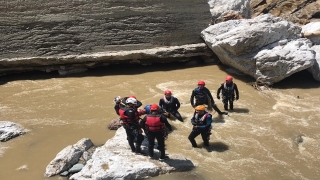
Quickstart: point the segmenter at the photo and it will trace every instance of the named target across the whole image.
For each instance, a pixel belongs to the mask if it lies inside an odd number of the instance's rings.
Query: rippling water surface
[[[223,66],[213,65],[208,65],[193,67],[182,64],[169,64],[165,65],[122,67],[114,66],[101,69],[97,69],[78,75],[63,77],[53,74],[31,73],[0,77],[0,120],[15,122],[30,130],[27,134],[7,142],[0,143],[0,180],[22,179],[26,180],[47,179],[64,179],[57,176],[50,178],[44,178],[45,168],[59,151],[85,137],[91,139],[95,145],[102,145],[116,133],[106,128],[109,122],[117,117],[113,109],[113,97],[118,96],[136,95],[143,104],[157,103],[162,96],[165,89],[171,89],[173,93],[182,103],[180,111],[185,120],[184,122],[169,120],[174,129],[166,143],[168,153],[176,153],[184,155],[195,163],[196,168],[190,172],[174,173],[153,178],[157,180],[172,179],[256,179],[265,180],[270,179],[311,180],[320,179],[320,128],[319,124],[320,98],[320,83],[313,80],[311,76],[305,72],[299,73],[275,85],[269,90],[261,92],[256,90],[249,84],[253,79]],[[187,138],[192,127],[189,121],[193,113],[189,100],[192,91],[196,86],[198,80],[203,79],[215,97],[220,84],[228,74],[233,75],[240,91],[240,100],[235,102],[235,110],[229,113],[229,116],[221,117],[213,112],[214,122],[209,148],[202,147],[202,141],[200,135],[196,140],[200,148],[193,149]],[[216,103],[221,110],[223,104],[215,98]],[[303,143],[297,143],[297,137],[302,137]]]

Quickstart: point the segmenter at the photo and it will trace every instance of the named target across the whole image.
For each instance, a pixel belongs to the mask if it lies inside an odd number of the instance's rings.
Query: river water
[[[16,180],[65,179],[58,176],[48,178],[44,177],[45,168],[59,151],[83,138],[90,138],[96,146],[102,145],[116,133],[106,128],[109,122],[117,117],[113,109],[113,98],[119,95],[123,96],[134,95],[144,104],[157,103],[162,96],[165,89],[171,89],[173,93],[182,103],[180,112],[186,121],[168,120],[175,129],[166,142],[167,154],[181,154],[193,161],[196,166],[191,172],[173,173],[152,178],[156,180],[179,179],[189,180],[194,179],[225,179],[268,180],[266,179],[305,180],[320,179],[320,128],[319,124],[320,96],[320,83],[313,80],[311,76],[305,72],[299,73],[276,84],[269,90],[263,91],[257,91],[249,84],[253,79],[224,66],[200,64],[192,66],[179,63],[148,66],[111,66],[104,68],[91,70],[85,73],[64,77],[53,74],[29,73],[0,77],[0,120],[12,121],[21,125],[30,131],[24,135],[0,144],[0,180]],[[189,100],[192,91],[196,86],[198,80],[205,80],[207,86],[215,97],[217,90],[227,75],[233,75],[240,92],[240,99],[234,103],[235,109],[227,116],[221,117],[212,112],[214,118],[213,127],[209,148],[203,147],[201,137],[195,138],[200,148],[192,148],[187,138],[192,127],[189,121],[193,113]],[[218,107],[223,110],[222,102],[215,98]]]

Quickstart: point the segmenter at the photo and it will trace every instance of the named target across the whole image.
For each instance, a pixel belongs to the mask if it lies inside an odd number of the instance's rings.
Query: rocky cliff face
[[[200,36],[200,32],[209,26],[213,17],[210,11],[216,12],[219,7],[227,4],[225,0],[214,1],[215,5],[210,6],[210,1],[178,0],[158,0],[154,1],[138,0],[109,0],[101,1],[57,0],[53,1],[43,0],[1,0],[0,5],[0,75],[22,71],[39,70],[49,72],[58,70],[65,74],[69,72],[80,72],[93,67],[107,65],[111,63],[119,63],[119,58],[124,63],[134,63],[149,64],[153,62],[161,62],[184,61],[191,57],[212,56],[213,52],[208,50]],[[230,2],[235,9],[239,8],[245,10],[244,19],[252,13],[252,17],[267,13],[282,17],[293,22],[303,24],[309,21],[317,21],[320,17],[320,0],[298,0],[294,1],[284,0],[278,1],[252,0],[249,7],[249,1],[234,1]],[[247,11],[251,8],[252,12]]]
[[[173,46],[197,43],[202,42],[200,35],[201,30],[207,27],[211,18],[208,4],[204,1],[182,0],[164,0],[160,1],[130,0],[83,1],[73,0],[57,0],[53,1],[41,0],[3,0],[0,4],[0,59],[8,58],[75,55],[105,51],[113,51],[134,50],[165,46]]]
[[[274,15],[275,16],[281,17],[291,22],[304,25],[312,21],[320,21],[320,0],[267,0],[269,1],[263,0],[251,0],[250,4],[252,11],[252,16],[255,17],[262,14],[270,13]]]

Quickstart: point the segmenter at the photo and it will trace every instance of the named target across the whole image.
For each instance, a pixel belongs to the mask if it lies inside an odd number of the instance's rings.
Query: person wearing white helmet
[[[132,96],[134,95],[126,97],[121,98],[121,96],[118,96],[114,98],[114,102],[115,104],[114,108],[117,114],[120,115],[119,112],[119,111],[121,107],[125,107],[126,105],[126,101],[128,98],[132,98],[136,99],[136,96]],[[141,105],[142,107],[142,104],[138,99],[137,102],[137,107],[138,109]]]
[[[120,117],[121,120],[126,131],[128,143],[129,143],[131,150],[137,154],[143,154],[141,151],[141,145],[144,138],[142,134],[142,129],[139,124],[140,116],[146,113],[145,112],[144,110],[138,110],[137,107],[137,100],[134,98],[127,98],[126,101],[126,105],[125,107],[121,107],[119,111]],[[136,143],[134,146],[134,142],[136,138]]]

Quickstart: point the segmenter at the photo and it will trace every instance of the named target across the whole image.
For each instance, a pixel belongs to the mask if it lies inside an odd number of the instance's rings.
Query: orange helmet
[[[198,83],[198,85],[205,85],[205,82],[202,80],[201,79]]]
[[[171,95],[173,93],[169,90],[165,90],[164,93],[164,95],[169,94]]]
[[[203,105],[199,105],[195,107],[195,110],[198,111],[204,111],[205,110],[205,106]]]
[[[152,104],[150,107],[150,110],[153,111],[157,111],[159,108],[160,107],[156,104]]]
[[[233,79],[233,77],[231,76],[227,76],[226,79],[228,81],[232,81]]]
[[[131,96],[128,97],[131,98],[137,99],[136,96],[133,95]]]

